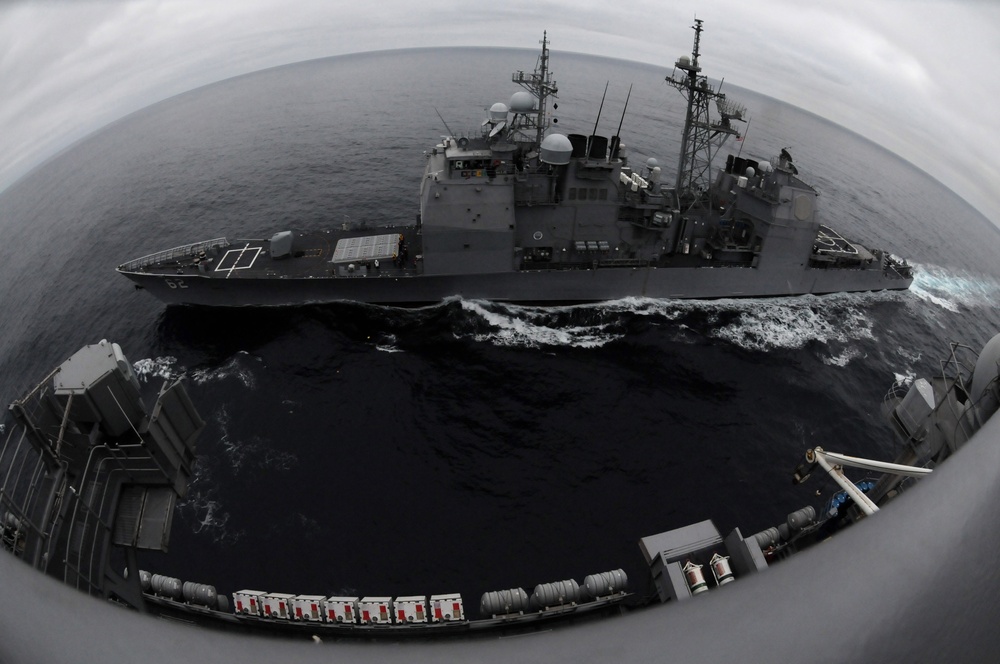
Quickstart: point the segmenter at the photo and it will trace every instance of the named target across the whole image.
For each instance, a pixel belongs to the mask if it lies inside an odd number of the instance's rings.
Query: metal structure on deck
[[[547,31],[543,32],[542,49],[535,71],[530,73],[519,71],[512,74],[512,82],[517,83],[536,99],[535,112],[523,112],[519,114],[522,122],[521,127],[526,128],[533,127],[535,131],[535,144],[541,144],[547,125],[547,100],[549,96],[556,96],[558,91],[557,83],[553,79],[548,67],[549,51],[548,51]]]
[[[118,345],[104,341],[80,349],[22,398],[10,404],[10,416],[0,431],[0,530],[4,547],[33,567],[93,595],[117,599],[138,609],[143,606],[136,559],[137,549],[166,551],[176,498],[184,498],[193,468],[195,441],[204,424],[178,380],[164,385],[151,412],[145,411],[137,379]]]
[[[695,19],[695,36],[691,58],[682,55],[675,63],[675,72],[665,79],[668,84],[680,91],[687,101],[686,115],[677,170],[676,191],[681,207],[689,207],[698,201],[701,194],[707,192],[713,180],[711,170],[712,161],[718,151],[730,136],[740,136],[739,131],[732,125],[733,121],[743,121],[746,107],[729,100],[709,83],[708,78],[701,74],[699,46],[703,20]],[[715,101],[717,110],[721,117],[716,123],[712,121],[709,108],[711,101]],[[679,75],[675,74],[677,69],[683,72]]]

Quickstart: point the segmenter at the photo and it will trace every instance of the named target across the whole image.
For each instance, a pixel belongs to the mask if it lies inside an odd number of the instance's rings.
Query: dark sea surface
[[[414,219],[424,154],[445,131],[435,108],[454,131],[476,132],[491,103],[510,99],[510,72],[534,68],[532,51],[453,49],[375,53],[307,62],[232,79],[167,100],[120,121],[58,155],[0,196],[0,396],[12,401],[80,346],[105,338],[120,343],[142,377],[150,404],[164,377],[182,375],[208,425],[200,439],[196,479],[175,518],[170,553],[143,556],[145,569],[215,585],[225,594],[243,588],[313,594],[408,595],[461,591],[472,608],[482,592],[572,578],[619,567],[642,579],[638,538],[711,517],[723,533],[738,525],[745,535],[778,523],[789,511],[831,495],[829,481],[792,487],[790,472],[810,446],[889,460],[896,450],[879,410],[893,380],[931,374],[953,339],[979,349],[1000,327],[1000,235],[992,224],[924,172],[848,131],[800,110],[727,84],[724,90],[747,105],[752,119],[742,155],[766,158],[789,146],[803,178],[821,190],[825,221],[850,238],[905,256],[918,270],[910,291],[758,300],[668,301],[637,299],[550,309],[454,300],[414,311],[348,304],[233,311],[164,306],[113,272],[117,263],[169,247],[218,236],[261,237],[286,228],[317,229],[352,221],[387,224]],[[621,133],[634,165],[656,156],[670,179],[679,146],[682,99],[662,81],[668,69],[556,52],[550,62],[559,83],[558,130],[586,134],[593,128],[605,83],[611,81],[598,134],[614,134],[630,83],[634,86]]]

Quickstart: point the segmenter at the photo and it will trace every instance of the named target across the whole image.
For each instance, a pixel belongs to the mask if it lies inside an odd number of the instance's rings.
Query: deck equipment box
[[[364,597],[359,601],[358,606],[361,624],[387,624],[391,623],[392,617],[392,601],[391,597]]]
[[[292,605],[292,601],[296,596],[284,593],[268,593],[263,596],[262,600],[263,616],[266,617],[285,618],[286,619],[291,617]]]
[[[293,617],[295,620],[314,621],[323,621],[323,609],[322,604],[326,596],[308,595],[298,595],[292,601]]]
[[[234,606],[237,614],[260,616],[262,610],[263,598],[266,593],[262,591],[250,590],[242,590],[233,593]]]
[[[327,622],[352,624],[356,622],[359,614],[358,609],[358,597],[331,596],[324,601],[324,614]]]
[[[426,596],[404,596],[402,597],[397,597],[394,602],[394,615],[396,624],[421,623],[427,623],[426,608]]]
[[[461,595],[457,593],[432,595],[430,598],[431,616],[431,622],[452,621],[456,621],[465,620],[464,609]]]

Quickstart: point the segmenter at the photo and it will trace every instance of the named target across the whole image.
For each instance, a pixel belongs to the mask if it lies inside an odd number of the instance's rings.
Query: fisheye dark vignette
[[[931,348],[949,337],[936,328],[958,325],[979,335],[976,342],[967,341],[977,349],[991,334],[990,310],[981,304],[980,294],[985,294],[987,302],[995,287],[995,275],[989,274],[988,262],[975,257],[988,255],[990,234],[977,235],[975,230],[965,233],[965,239],[956,241],[945,249],[946,241],[929,248],[917,245],[922,237],[934,237],[936,229],[905,226],[900,218],[922,218],[925,213],[908,209],[893,198],[897,195],[904,201],[909,193],[903,185],[885,185],[885,173],[898,171],[900,180],[920,182],[920,192],[941,205],[950,200],[946,191],[937,197],[930,194],[938,190],[918,173],[901,167],[892,159],[892,166],[887,166],[860,148],[861,160],[868,163],[860,168],[878,171],[882,180],[851,170],[857,166],[853,155],[843,157],[845,165],[851,165],[835,174],[829,171],[820,175],[826,182],[820,184],[825,202],[848,218],[859,213],[854,198],[862,198],[861,208],[871,208],[870,215],[889,220],[888,225],[869,230],[864,227],[868,216],[857,218],[851,231],[862,230],[862,233],[873,233],[878,240],[894,239],[902,233],[907,248],[913,249],[908,255],[918,264],[918,274],[925,274],[926,281],[917,280],[913,290],[917,299],[894,299],[893,295],[846,296],[846,307],[840,309],[835,298],[832,302],[824,298],[799,306],[799,302],[778,302],[770,309],[754,310],[760,303],[714,303],[693,308],[672,308],[655,301],[628,301],[551,311],[470,301],[456,301],[425,311],[414,313],[386,312],[348,306],[346,312],[307,309],[305,312],[294,311],[291,314],[268,314],[258,317],[241,315],[232,320],[211,314],[174,317],[170,310],[163,311],[151,305],[140,304],[140,298],[128,300],[128,311],[141,312],[144,310],[151,313],[143,321],[142,315],[124,325],[135,326],[138,338],[146,340],[143,343],[151,351],[142,355],[164,372],[170,371],[170,366],[189,371],[193,377],[199,370],[210,376],[215,370],[221,383],[230,379],[225,366],[233,362],[239,374],[251,375],[249,383],[233,383],[233,401],[242,401],[249,392],[261,389],[261,384],[274,375],[286,373],[284,369],[305,369],[308,379],[319,379],[319,384],[330,388],[339,368],[349,373],[353,369],[352,382],[344,385],[355,385],[365,397],[358,402],[364,404],[378,403],[382,397],[373,393],[384,390],[398,396],[389,402],[394,405],[404,399],[423,398],[433,405],[435,401],[452,401],[455,386],[448,386],[442,375],[455,370],[455,363],[447,360],[457,356],[460,381],[468,380],[473,390],[462,390],[462,394],[480,394],[483,404],[481,410],[472,405],[471,411],[460,414],[465,430],[485,435],[485,446],[492,436],[523,438],[522,427],[514,424],[530,424],[532,408],[539,408],[536,420],[549,424],[551,428],[542,430],[550,437],[576,429],[557,410],[566,404],[583,403],[589,410],[631,414],[631,404],[621,404],[622,393],[629,396],[648,394],[649,406],[640,403],[640,412],[651,413],[659,409],[663,394],[655,394],[656,386],[677,379],[672,372],[678,368],[678,361],[674,359],[690,353],[689,345],[699,350],[687,377],[681,372],[680,384],[675,388],[678,399],[690,399],[699,394],[710,394],[710,399],[703,407],[695,407],[693,411],[708,418],[726,411],[713,407],[713,401],[727,392],[738,397],[740,390],[746,390],[746,376],[758,373],[755,361],[766,357],[768,364],[776,363],[780,369],[784,365],[797,377],[804,361],[806,373],[814,366],[818,384],[804,388],[807,394],[811,388],[815,394],[814,403],[826,402],[823,389],[824,367],[836,367],[852,374],[841,381],[833,380],[833,392],[856,390],[859,374],[877,401],[886,387],[882,374],[898,373],[918,375],[918,368],[923,361],[932,367],[937,358],[937,348]],[[189,228],[192,220],[200,225],[220,219],[238,231],[245,228],[246,219],[240,219],[241,197],[246,195],[238,190],[247,185],[238,181],[236,195],[228,192],[212,180],[183,180],[184,192],[197,191],[200,183],[208,200],[199,202],[197,196],[186,202],[190,206],[181,228],[169,226],[169,218],[161,232],[172,237],[183,228]],[[240,442],[244,461],[233,465],[234,472],[246,478],[246,489],[252,490],[269,458],[273,460],[273,437],[259,436],[257,431]],[[304,162],[314,171],[312,176],[321,180],[331,176],[327,162],[341,161],[345,166],[359,163],[359,156],[369,155],[370,145],[355,154],[321,153],[319,160],[307,153]],[[114,239],[113,233],[106,233],[100,218],[76,230],[91,233],[85,244],[101,254],[113,248],[120,252],[123,243],[137,239]],[[290,347],[309,348],[311,343],[303,344],[288,337],[296,331],[319,332],[317,339],[340,341],[342,345],[333,349],[305,351],[304,356],[286,355],[284,341],[295,341]],[[223,514],[218,511],[225,503],[205,495],[199,509],[197,501],[191,505],[197,516],[192,516],[192,528],[202,534],[211,530],[210,524]],[[210,148],[220,146],[212,142],[220,127],[225,127],[232,117],[224,112],[228,104],[222,102],[216,125],[205,128],[204,135],[191,136],[192,143],[208,141],[204,154],[219,154]],[[593,394],[584,386],[596,357],[598,366],[626,371],[622,377],[593,386]],[[363,207],[378,199],[378,183],[386,180],[378,176],[371,185],[376,196],[350,196],[356,203],[362,206],[361,215],[392,215],[396,212]],[[540,392],[512,399],[504,387],[534,378]],[[764,492],[786,481],[787,461],[774,459],[774,477],[780,476],[780,481],[761,480],[756,491]],[[817,417],[803,416],[804,422],[794,422],[792,429],[814,435],[826,413],[820,408]],[[253,227],[264,231],[275,214],[288,214],[289,201],[278,202],[283,211],[265,207]],[[600,95],[600,84],[592,94],[579,94],[580,100],[576,103],[581,121],[585,121],[595,103],[595,95]],[[361,426],[349,440],[410,438],[397,431],[380,431],[381,436],[374,435]],[[66,279],[67,272],[70,276],[91,274],[89,269],[79,264],[74,270],[73,255],[68,255],[67,266],[60,279],[66,280],[67,288],[77,288],[76,279]],[[593,70],[598,64],[583,59],[581,79],[593,87],[594,79],[607,79],[603,72]],[[136,219],[143,206],[141,203],[124,209],[117,226],[124,236],[126,219]],[[550,578],[530,569],[526,574],[504,576],[510,584],[526,577],[525,584]],[[303,455],[294,460],[288,458],[272,469],[278,477],[303,463]],[[890,198],[892,203],[874,204],[860,194],[865,184],[878,181],[879,188],[872,187],[873,198]],[[639,145],[642,142],[637,138],[632,140],[631,150],[648,151],[651,154],[669,153],[669,147]],[[816,155],[806,159],[812,171],[814,164],[839,163],[836,149],[823,150],[823,156],[831,155],[830,161],[821,161]],[[318,523],[306,512],[295,517],[302,527],[303,538]],[[855,408],[869,409],[870,399],[860,407],[860,397],[850,394],[841,398],[849,405],[844,408],[851,413]],[[571,458],[576,447],[556,446],[548,451],[558,459]],[[402,366],[386,366],[385,380],[377,380],[382,355],[391,358]],[[141,170],[129,169],[134,185],[154,190],[160,183],[143,185]],[[530,558],[534,565],[543,557],[545,548],[536,543],[529,546]],[[406,139],[414,144],[415,155],[428,144],[418,135],[410,131]],[[804,146],[810,142],[824,144],[821,131],[809,125],[802,130],[803,135],[818,131],[821,134],[819,141],[813,135],[801,141]],[[801,440],[786,441],[782,445],[789,445],[791,458],[798,458]],[[608,440],[618,429],[594,432],[595,443]],[[987,228],[986,223],[974,214],[969,214],[969,228]],[[467,123],[477,123],[482,104],[471,106]],[[484,73],[476,77],[491,85],[485,85],[487,95],[494,86],[485,72],[493,63],[483,64]],[[832,142],[846,141],[851,148],[866,145],[858,141],[856,145],[830,129]],[[260,402],[271,405],[283,391],[278,386]],[[577,572],[565,571],[565,565],[552,565],[552,578]],[[549,476],[527,476],[532,489],[538,490],[533,484],[544,484]],[[636,131],[622,133],[638,137],[657,134],[641,126]],[[523,470],[520,466],[509,469],[502,477],[521,481],[517,471]],[[233,407],[225,407],[229,420],[220,417],[219,426],[227,427],[232,423]],[[831,202],[838,192],[827,189],[840,187],[849,194],[839,202]],[[397,444],[403,454],[421,446],[399,441]],[[513,366],[521,371],[509,377],[502,371],[513,358]],[[43,372],[52,367],[50,358],[30,358],[44,367]],[[899,331],[897,318],[903,318],[916,329]],[[229,442],[236,440],[226,429],[213,437]],[[623,501],[623,494],[617,486],[611,492],[598,490],[597,495],[615,495]],[[400,214],[412,207],[412,198],[407,202],[404,195],[399,203]],[[890,451],[888,436],[870,444]],[[98,292],[112,285],[113,280],[96,279]],[[386,550],[377,546],[378,540],[363,539],[362,547]],[[161,152],[161,146],[139,149],[143,156]],[[776,500],[772,508],[780,512],[789,504],[789,500]],[[445,405],[441,421],[454,419],[450,405]],[[350,354],[358,355],[358,344],[363,352],[367,348],[372,355],[355,357],[356,363],[352,364]],[[178,118],[178,126],[188,130],[197,123]],[[719,501],[724,512],[732,508],[725,493]],[[289,178],[290,183],[298,180],[299,166],[289,163],[288,168],[297,174]],[[709,512],[714,519],[718,511],[696,504],[692,509]],[[617,396],[615,407],[608,411],[607,393]],[[238,527],[221,539],[244,537]],[[308,151],[309,135],[303,135],[302,143],[291,143]],[[101,189],[88,186],[86,197],[99,196]],[[75,291],[76,296],[95,288],[94,283],[79,284],[87,288]],[[439,327],[440,338],[426,329],[428,322]],[[87,311],[114,311],[115,307],[100,305]],[[169,210],[160,205],[155,214],[173,217]],[[731,462],[738,470],[751,466],[738,459]],[[564,90],[570,88],[566,75],[560,74],[560,84]],[[899,343],[889,350],[882,347],[886,338]],[[466,488],[480,490],[490,477],[479,478],[481,483]],[[309,410],[322,410],[326,402],[321,398]],[[376,569],[373,576],[384,582],[385,569]],[[326,148],[339,151],[343,142],[333,141]],[[862,180],[862,188],[844,186],[845,181],[853,185],[855,178]],[[520,532],[521,522],[511,524],[507,532]],[[193,360],[182,353],[165,352],[178,349],[197,355]],[[67,162],[63,166],[65,173],[80,170]],[[857,415],[831,419],[831,422],[851,421]],[[258,366],[278,367],[279,369],[264,369],[265,374],[255,374]],[[378,81],[378,68],[372,68],[369,80]],[[386,91],[401,87],[395,80],[385,86]],[[940,212],[950,219],[955,217],[951,207]],[[427,425],[424,441],[437,432]],[[919,336],[930,330],[934,344]],[[589,540],[573,548],[577,551],[589,548]],[[564,512],[570,513],[579,508],[575,500]],[[539,361],[538,348],[552,359]],[[130,358],[140,357],[129,346],[125,345]],[[244,355],[252,356],[247,367],[240,364]],[[629,556],[635,556],[634,542],[628,542]],[[341,198],[325,209],[340,209]],[[654,71],[651,79],[662,80],[662,71]],[[334,418],[334,424],[339,426],[350,417]],[[322,367],[334,366],[330,375],[323,375]],[[371,357],[379,358],[375,363],[375,377],[369,371],[372,369]],[[684,517],[682,505],[670,508],[676,509],[679,518]],[[736,515],[731,516],[729,524],[736,525],[741,519]],[[61,315],[72,319],[71,309],[63,309]],[[737,418],[728,425],[730,429],[743,423]],[[781,317],[791,309],[792,323]],[[124,160],[134,167],[142,158]],[[78,257],[90,261],[95,259],[95,253]],[[861,436],[873,439],[877,437],[875,430]],[[389,123],[374,128],[376,137]],[[803,164],[801,152],[796,152],[796,164]],[[263,186],[273,186],[279,191],[285,188],[277,182]],[[406,190],[400,174],[395,181],[400,183],[399,189]],[[296,403],[285,404],[292,413],[296,412]],[[694,449],[694,456],[704,453],[704,446]],[[204,179],[206,172],[203,170],[191,176]],[[612,423],[624,421],[626,417],[608,418]],[[912,360],[898,360],[910,353],[916,356]],[[149,324],[161,317],[156,331]],[[409,575],[409,571],[387,574],[390,576]],[[597,467],[600,468],[607,460],[598,457]],[[781,109],[782,117],[795,111]],[[487,384],[495,380],[498,384],[495,390]],[[617,391],[609,389],[609,384],[620,385]],[[49,293],[65,281],[56,281]],[[378,464],[372,468],[375,476],[381,468]],[[510,574],[499,565],[492,569]],[[59,228],[71,227],[65,221],[60,223]],[[23,385],[18,385],[11,393],[17,394]],[[418,416],[428,411],[414,408]],[[35,376],[41,373],[21,373],[22,376]],[[384,592],[396,593],[396,585]],[[496,78],[503,84],[506,73]],[[232,513],[224,525],[233,523]],[[439,70],[445,70],[447,65],[438,63]],[[583,573],[597,570],[588,568],[579,570]],[[36,195],[36,199],[50,200],[45,196]],[[81,339],[83,343],[92,342],[93,338]],[[408,366],[415,354],[417,362]],[[655,440],[652,434],[646,434],[648,440]],[[252,463],[246,461],[249,457],[258,459]],[[17,258],[6,264],[17,265]],[[636,473],[625,473],[630,480]],[[385,547],[393,546],[394,542],[385,542]],[[664,100],[655,100],[660,105],[666,105]],[[399,389],[411,386],[400,395]],[[756,485],[758,480],[743,480]],[[503,548],[494,544],[493,550],[496,551]],[[343,122],[343,114],[334,120]],[[120,305],[112,295],[112,304]],[[790,337],[792,341],[782,341],[782,337]],[[535,497],[532,491],[527,491],[528,497]],[[632,76],[631,71],[618,77]],[[776,387],[772,392],[780,394],[781,390]],[[521,558],[515,551],[510,557]],[[729,341],[719,346],[719,339]],[[862,430],[866,423],[856,424]],[[706,391],[699,392],[699,383]],[[246,344],[235,343],[242,338]],[[725,429],[728,421],[720,422]],[[323,112],[317,104],[317,114]],[[178,166],[186,166],[186,162],[179,162]],[[50,213],[54,203],[48,203]],[[699,498],[704,488],[698,488]],[[759,139],[766,144],[768,137]],[[322,436],[320,432],[305,431]],[[649,380],[651,375],[660,381]],[[55,335],[55,327],[48,326]],[[580,495],[587,495],[581,487]],[[802,122],[808,125],[808,116]],[[411,415],[410,421],[419,420]],[[260,412],[263,408],[250,408]],[[794,493],[797,499],[802,492]],[[800,391],[793,396],[803,396]],[[395,533],[405,532],[405,527]],[[869,147],[876,154],[879,150]],[[646,378],[650,384],[640,381]],[[694,386],[686,390],[682,386]],[[120,123],[119,128],[129,123]]]

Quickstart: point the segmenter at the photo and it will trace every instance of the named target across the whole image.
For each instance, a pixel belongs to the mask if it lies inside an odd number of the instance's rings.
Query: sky
[[[628,0],[506,0],[500,4],[471,0],[382,0],[378,2],[319,0],[0,0],[0,191],[63,148],[131,112],[196,87],[265,68],[328,56],[385,49],[439,46],[497,46],[536,49],[540,31],[547,29],[554,51],[587,53],[661,65],[668,74],[678,56],[691,49],[693,17],[705,20],[702,63],[712,75],[806,109],[865,136],[927,171],[1000,226],[1000,115],[994,105],[1000,97],[1000,0],[700,0]]]

